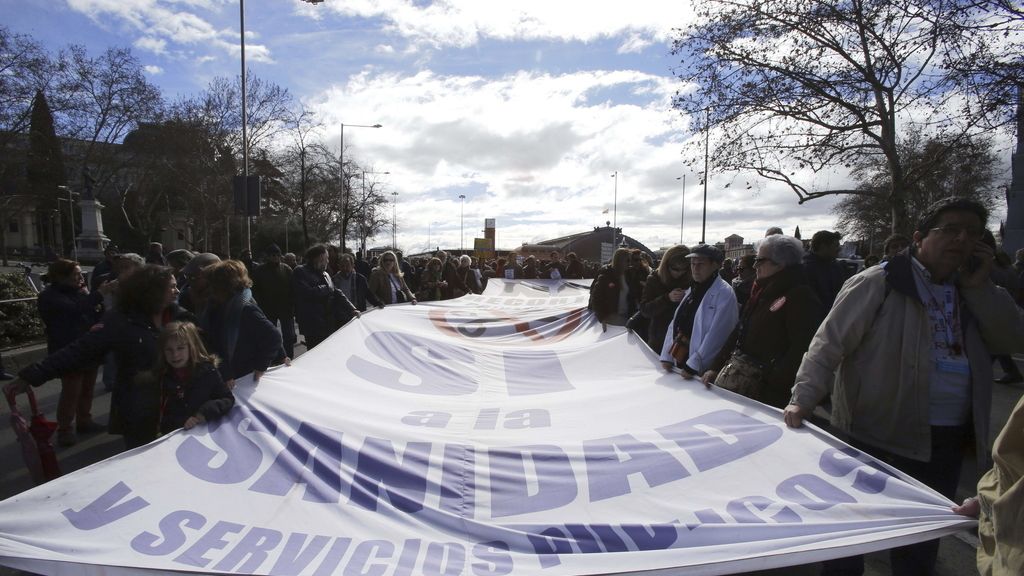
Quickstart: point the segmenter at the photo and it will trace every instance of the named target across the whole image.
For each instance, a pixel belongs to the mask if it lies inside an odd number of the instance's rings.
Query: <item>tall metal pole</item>
[[[397,250],[397,203],[398,191],[392,192],[393,199],[393,229],[392,248]]]
[[[460,228],[460,255],[464,253],[464,205],[465,195],[460,193],[459,197],[461,201]]]
[[[685,204],[686,182],[686,175],[684,175],[675,179],[682,180],[681,209],[680,239],[679,244],[683,244],[684,229],[685,215]]]
[[[707,194],[709,175],[708,171],[709,163],[710,118],[710,107],[706,111],[706,126],[707,132],[705,140],[705,159],[704,166],[703,189],[703,212],[702,221],[701,244],[705,244],[707,205]]]
[[[247,96],[245,54],[244,0],[239,0],[240,14],[240,37],[241,59],[241,104],[242,108],[241,113],[242,141],[243,163],[243,174],[244,190],[246,190],[246,248],[251,251],[251,231],[250,227],[251,219],[249,215],[248,198],[248,154],[247,131]],[[230,253],[230,245],[228,249]]]
[[[613,211],[612,240],[612,249],[615,250],[617,245],[617,169],[612,176],[614,180]]]
[[[340,218],[343,219],[348,206],[348,200],[344,164],[344,133],[345,123],[340,123],[340,146],[339,155],[341,188],[341,197]],[[373,125],[369,125],[349,124],[350,127],[369,128],[382,128],[381,124],[378,123]],[[339,232],[339,243],[344,249],[344,231],[342,228]],[[362,248],[365,253],[365,239]]]

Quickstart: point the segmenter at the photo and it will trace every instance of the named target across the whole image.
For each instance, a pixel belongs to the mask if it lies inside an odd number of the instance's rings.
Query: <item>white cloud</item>
[[[145,72],[151,75],[161,75],[164,71],[160,66],[152,65],[145,65],[144,68]]]
[[[158,54],[162,54],[166,53],[167,42],[165,40],[148,36],[144,36],[134,41],[134,46],[140,49],[149,51]]]
[[[380,18],[391,23],[391,30],[411,39],[438,47],[466,47],[474,44],[484,37],[508,41],[539,39],[588,42],[629,32],[630,40],[624,47],[631,49],[646,42],[663,41],[669,36],[672,26],[678,26],[692,18],[692,10],[686,2],[669,3],[645,1],[622,3],[604,3],[598,7],[585,0],[520,0],[516,2],[497,3],[474,0],[451,0],[422,5],[414,0],[383,0],[376,2],[365,0],[361,2],[325,3],[326,7],[343,15],[367,18]]]

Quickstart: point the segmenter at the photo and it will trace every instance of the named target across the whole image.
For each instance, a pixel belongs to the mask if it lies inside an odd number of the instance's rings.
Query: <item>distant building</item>
[[[580,233],[530,244],[525,246],[535,246],[539,245],[547,248],[546,256],[552,249],[558,251],[563,257],[570,252],[575,252],[580,259],[594,262],[607,263],[615,248],[624,247],[632,249],[639,249],[654,257],[655,253],[650,249],[640,242],[621,233],[621,228],[614,230],[614,236],[618,246],[612,247],[613,229],[610,225],[602,227],[595,227],[592,231]],[[521,250],[517,248],[514,252]]]
[[[720,247],[723,251],[725,257],[734,260],[746,255],[755,253],[753,244],[745,244],[742,236],[732,234],[724,239],[724,243]]]

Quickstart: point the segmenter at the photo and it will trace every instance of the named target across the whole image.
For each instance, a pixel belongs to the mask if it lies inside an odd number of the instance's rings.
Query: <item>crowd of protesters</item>
[[[158,243],[150,246],[146,256],[120,253],[110,245],[87,283],[77,262],[59,259],[49,265],[47,286],[37,302],[47,333],[49,356],[21,371],[6,388],[13,393],[59,377],[58,442],[66,446],[103,429],[90,415],[98,366],[112,395],[108,431],[123,435],[127,449],[143,445],[165,433],[221,417],[232,407],[234,381],[251,373],[256,381],[270,366],[290,363],[300,331],[309,350],[372,307],[437,301],[482,293],[489,279],[592,279],[589,307],[602,325],[626,326],[645,340],[667,371],[677,371],[685,378],[728,389],[782,410],[787,425],[798,428],[820,405],[829,411],[831,429],[848,442],[900,468],[949,498],[955,497],[965,445],[972,442],[982,470],[989,467],[989,417],[994,358],[1002,363],[1004,383],[1022,381],[1010,354],[1024,351],[1024,249],[1012,261],[997,251],[984,206],[969,200],[949,197],[925,211],[911,237],[895,235],[886,241],[883,255],[854,276],[838,260],[840,235],[826,230],[814,234],[807,251],[802,241],[770,228],[754,254],[728,261],[714,245],[673,246],[656,263],[642,250],[618,249],[604,267],[583,261],[574,254],[483,261],[467,255],[451,256],[443,251],[410,261],[394,250],[370,260],[324,245],[311,246],[300,259],[271,244],[257,263],[247,251],[237,260],[223,260],[215,254],[177,250],[165,255]],[[970,501],[957,511],[981,516],[988,530],[983,553],[1008,561],[995,510],[1018,517],[1024,505],[1020,481],[1023,443],[1018,433],[997,445],[997,475],[985,483],[980,507]],[[937,553],[936,540],[891,551],[894,574],[931,574]],[[823,574],[862,574],[863,559],[855,557],[825,562]],[[1008,562],[1023,563],[1018,549]],[[1021,419],[1019,405],[1011,422]]]

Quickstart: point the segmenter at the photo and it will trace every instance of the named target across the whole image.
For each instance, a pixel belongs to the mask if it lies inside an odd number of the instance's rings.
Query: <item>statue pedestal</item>
[[[102,215],[100,211],[104,206],[94,199],[82,199],[78,203],[81,212],[82,222],[82,231],[75,238],[79,262],[97,262],[104,258],[103,250],[110,241],[103,233]]]

